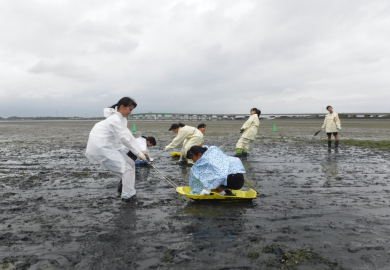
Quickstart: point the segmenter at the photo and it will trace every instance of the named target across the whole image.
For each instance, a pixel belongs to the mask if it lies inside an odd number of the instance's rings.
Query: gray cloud
[[[116,2],[98,1],[80,1],[73,3],[66,1],[14,1],[0,2],[0,70],[2,77],[0,84],[0,116],[52,114],[58,110],[67,115],[101,115],[102,108],[112,104],[125,95],[133,96],[139,103],[138,112],[153,111],[168,112],[172,110],[187,112],[247,112],[252,106],[260,107],[264,113],[289,112],[319,112],[330,103],[340,112],[363,111],[390,111],[388,103],[390,79],[388,75],[390,52],[388,48],[388,38],[390,4],[385,1],[264,1],[232,1],[228,0],[210,1],[120,1]],[[12,106],[16,99],[25,112]]]
[[[69,63],[64,62],[58,63],[49,63],[44,61],[40,61],[27,71],[38,74],[51,73],[61,77],[65,77],[83,81],[90,81],[95,80],[95,76],[90,68]]]

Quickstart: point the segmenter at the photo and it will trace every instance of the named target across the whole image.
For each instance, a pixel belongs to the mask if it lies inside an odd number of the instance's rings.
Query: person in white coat
[[[256,108],[252,108],[250,111],[251,115],[247,121],[245,122],[239,132],[243,134],[242,135],[236,145],[236,152],[235,157],[245,156],[248,154],[248,150],[251,143],[255,140],[258,130],[260,123],[259,119],[261,112],[261,111]]]
[[[188,163],[193,164],[192,160],[186,158],[187,152],[192,146],[196,145],[198,146],[203,143],[203,133],[195,127],[188,126],[179,122],[178,124],[172,124],[169,130],[177,134],[177,135],[170,144],[165,147],[165,150],[168,151],[176,147],[185,140],[182,147],[181,152],[181,156],[178,164],[184,165]]]
[[[106,169],[121,175],[123,187],[121,195],[122,200],[128,202],[132,201],[136,192],[134,187],[135,181],[135,163],[127,154],[128,149],[135,154],[142,160],[146,160],[145,156],[142,152],[139,144],[130,131],[127,126],[127,117],[137,105],[135,101],[129,97],[125,97],[109,108],[104,109],[104,115],[106,119],[96,124],[92,129],[90,133],[85,154],[90,161],[95,164],[100,164],[102,168]]]
[[[330,148],[332,144],[331,137],[333,133],[333,135],[335,139],[335,147],[337,148],[339,145],[339,141],[338,132],[341,128],[341,123],[338,115],[335,111],[334,113],[332,106],[327,106],[326,108],[329,112],[325,117],[322,129],[323,130],[325,129],[327,134],[328,140],[328,147]]]
[[[148,137],[142,136],[136,139],[138,142],[140,146],[141,151],[143,152],[148,161],[153,161],[153,160],[150,156],[148,149],[148,147],[151,147],[156,145],[156,141],[154,137]]]

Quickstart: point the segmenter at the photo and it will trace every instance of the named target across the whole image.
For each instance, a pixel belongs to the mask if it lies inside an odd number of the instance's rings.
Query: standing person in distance
[[[128,202],[132,201],[136,192],[134,187],[135,181],[135,163],[127,154],[128,149],[142,160],[146,160],[145,156],[142,152],[139,144],[130,131],[127,126],[127,117],[137,105],[135,101],[128,97],[124,97],[115,104],[108,108],[104,108],[104,115],[106,119],[95,124],[90,133],[85,154],[90,161],[95,164],[100,164],[102,168],[106,169],[121,175],[123,187],[121,195],[122,201]]]
[[[341,128],[341,123],[338,115],[335,111],[334,113],[332,106],[330,106],[330,105],[325,108],[330,112],[325,116],[323,127],[322,125],[322,130],[326,130],[327,135],[328,139],[328,148],[330,148],[332,144],[331,137],[333,133],[333,135],[335,139],[335,147],[337,148],[339,145],[339,141],[338,132]]]
[[[247,121],[245,122],[239,132],[243,134],[242,135],[236,145],[236,152],[235,157],[247,156],[249,147],[251,143],[255,140],[260,123],[259,119],[261,112],[261,111],[256,108],[252,108],[250,111],[251,115]]]
[[[192,166],[193,162],[190,158],[189,160],[186,158],[187,152],[191,147],[195,145],[199,146],[203,140],[203,133],[195,127],[188,126],[184,124],[179,122],[178,124],[172,124],[169,130],[177,134],[177,135],[170,144],[165,147],[165,150],[168,151],[176,147],[185,140],[182,147],[181,152],[181,156],[179,162],[180,165],[186,165],[187,163]]]

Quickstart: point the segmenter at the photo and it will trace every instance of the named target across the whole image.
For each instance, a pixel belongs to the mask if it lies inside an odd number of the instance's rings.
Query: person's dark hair
[[[205,128],[206,126],[206,124],[202,123],[200,124],[199,124],[197,128],[199,129],[200,128]]]
[[[256,111],[256,113],[260,119],[261,111],[260,110],[256,108],[252,108],[251,111]]]
[[[174,129],[176,129],[180,127],[184,127],[186,125],[184,124],[179,122],[178,124],[174,123],[176,124],[172,124],[169,130],[170,131]]]
[[[151,136],[150,137],[140,136],[146,139],[146,141],[149,141],[154,147],[156,144],[156,139],[155,138]]]
[[[187,152],[186,158],[188,159],[192,159],[193,156],[197,156],[199,153],[204,154],[207,150],[208,149],[200,146],[192,146]]]
[[[326,107],[326,109],[327,111],[329,107],[333,107],[329,105]]]
[[[132,99],[128,97],[124,97],[122,98],[118,101],[119,102],[115,104],[110,107],[110,108],[114,108],[114,110],[116,106],[119,110],[119,108],[122,104],[125,108],[126,107],[133,105],[135,109],[137,106],[137,104],[134,99]]]

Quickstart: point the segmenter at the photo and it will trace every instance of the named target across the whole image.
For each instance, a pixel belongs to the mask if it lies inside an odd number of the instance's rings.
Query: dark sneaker
[[[242,155],[244,157],[248,156],[248,152],[243,152]]]
[[[231,190],[227,189],[225,189],[225,196],[235,196],[237,195],[233,194]]]
[[[125,203],[136,204],[137,200],[136,202],[136,197],[135,195],[127,199],[123,199],[123,198],[121,199],[122,203]]]
[[[234,157],[242,157],[244,155],[241,153],[238,153],[234,154]]]

